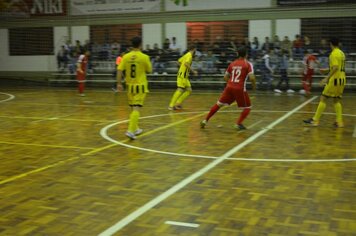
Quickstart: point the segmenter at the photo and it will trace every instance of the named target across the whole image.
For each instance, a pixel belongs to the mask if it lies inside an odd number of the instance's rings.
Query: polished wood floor
[[[263,93],[252,94],[253,110],[244,123],[249,129],[244,132],[238,132],[231,128],[239,114],[234,106],[222,110],[214,116],[204,130],[200,129],[199,124],[221,92],[195,92],[188,99],[182,111],[168,112],[167,107],[173,91],[152,91],[148,96],[141,114],[140,125],[146,132],[135,141],[128,141],[125,136],[129,111],[125,94],[114,94],[108,89],[88,90],[85,97],[79,97],[74,89],[2,87],[0,91],[0,235],[61,235],[76,236],[80,235],[171,236],[179,235],[240,236],[252,235],[285,236],[302,235],[341,236],[356,235],[356,110],[354,94],[345,94],[343,101],[344,109],[345,128],[337,129],[332,127],[335,118],[333,104],[329,103],[319,127],[304,127],[302,120],[311,117],[317,105],[317,97],[292,96]]]

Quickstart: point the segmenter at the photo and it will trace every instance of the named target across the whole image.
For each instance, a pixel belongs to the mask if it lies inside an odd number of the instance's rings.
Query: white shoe
[[[306,91],[303,89],[302,88],[299,92],[299,93],[304,95],[305,93],[306,95]]]
[[[138,136],[139,135],[143,133],[143,129],[139,129],[141,128],[137,129],[134,133],[134,135]]]
[[[288,88],[287,93],[294,93],[295,91],[291,89],[289,89]]]
[[[82,93],[80,94],[79,95],[79,96],[84,97],[86,96],[84,95],[86,94]]]
[[[126,136],[132,140],[135,140],[136,138],[135,134],[131,132],[127,131],[125,134]]]
[[[282,91],[278,89],[274,89],[274,92],[278,93],[282,93]]]

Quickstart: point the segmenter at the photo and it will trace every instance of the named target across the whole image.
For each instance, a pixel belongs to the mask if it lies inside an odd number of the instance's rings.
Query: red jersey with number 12
[[[250,73],[254,73],[253,65],[247,60],[243,58],[241,58],[232,62],[228,67],[226,71],[227,74],[229,74],[229,79],[227,85],[227,87],[232,87],[236,88],[245,89],[246,85],[247,77]]]

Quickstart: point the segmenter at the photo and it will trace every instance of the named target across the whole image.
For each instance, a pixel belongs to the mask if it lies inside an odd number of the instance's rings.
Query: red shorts
[[[303,74],[302,82],[303,81],[310,81],[308,82],[312,83],[312,77],[314,73],[313,71],[309,71],[305,74]]]
[[[81,73],[77,72],[76,77],[76,78],[78,81],[85,80],[85,73]]]
[[[247,108],[247,107],[251,107],[251,104],[249,96],[247,92],[247,91],[242,88],[240,88],[226,87],[223,92],[219,99],[219,103],[223,104],[227,104],[229,105],[235,101],[237,102],[238,107]]]

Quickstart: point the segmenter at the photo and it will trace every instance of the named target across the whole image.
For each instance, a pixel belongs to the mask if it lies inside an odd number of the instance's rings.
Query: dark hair
[[[132,38],[131,42],[133,47],[135,48],[139,48],[142,42],[142,41],[141,37],[135,36],[137,37]]]
[[[188,47],[188,51],[190,51],[194,49],[196,49],[196,45],[194,44],[190,44]]]
[[[237,49],[238,57],[245,57],[247,53],[246,47],[240,47]]]
[[[334,46],[339,46],[339,39],[334,37],[330,39],[329,42]]]

